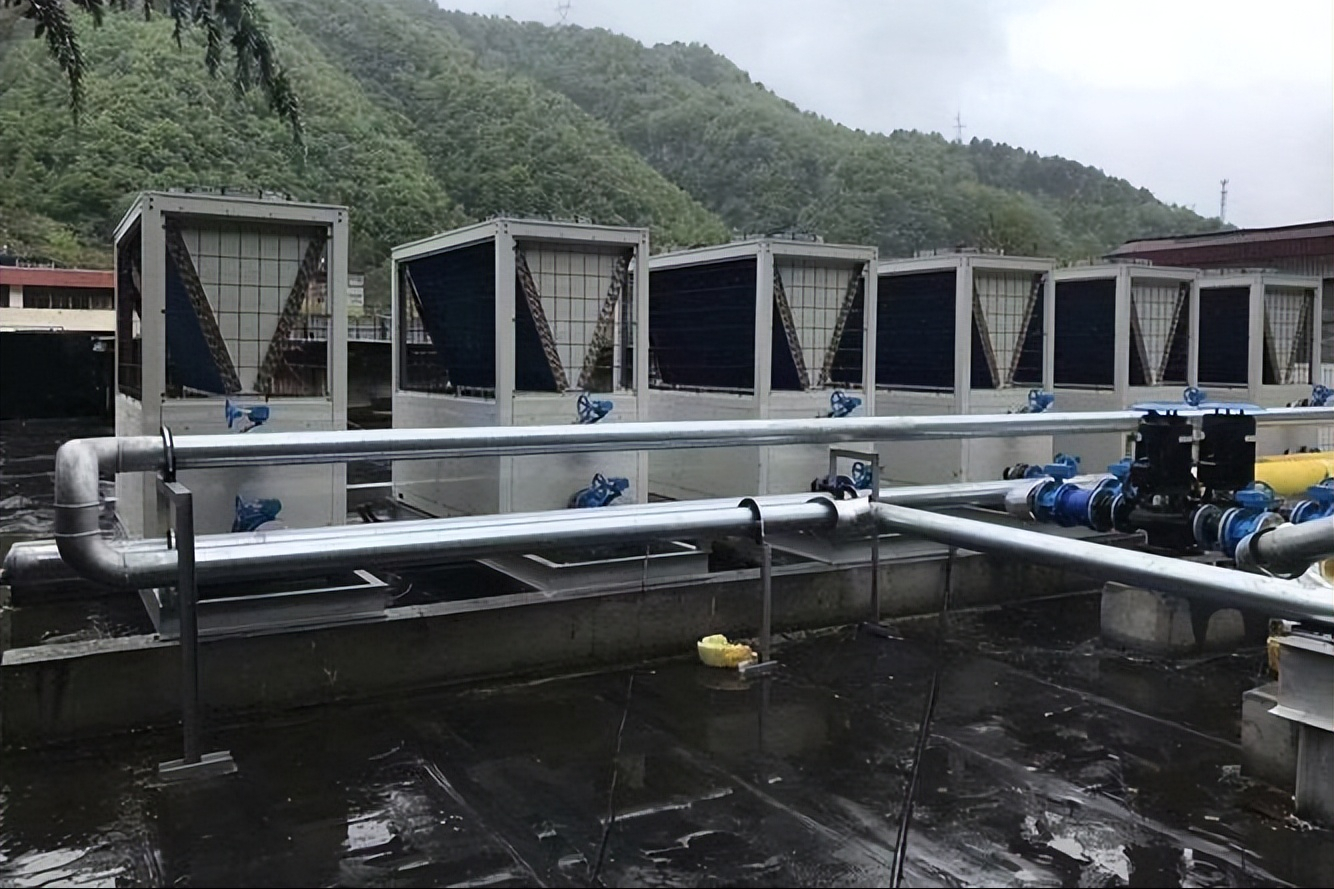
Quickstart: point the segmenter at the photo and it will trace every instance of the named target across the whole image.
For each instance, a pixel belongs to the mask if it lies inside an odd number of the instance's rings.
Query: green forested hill
[[[110,230],[136,190],[199,184],[262,187],[353,207],[353,268],[374,269],[395,243],[501,212],[652,226],[655,248],[717,242],[732,234],[794,229],[817,232],[829,240],[878,244],[888,256],[957,243],[1071,257],[1097,254],[1133,236],[1209,229],[1217,224],[1078,163],[975,140],[966,146],[907,130],[881,136],[852,130],[796,108],[702,45],[649,47],[602,30],[556,28],[440,11],[428,0],[266,0],[271,29],[303,104],[307,153],[294,148],[287,127],[264,111],[261,98],[235,99],[228,82],[207,77],[196,49],[176,50],[168,23],[112,13],[101,30],[79,15],[83,44],[92,62],[83,121],[72,125],[61,75],[21,24],[0,35],[0,247],[85,265],[107,256]]]
[[[815,230],[835,240],[876,243],[891,255],[959,243],[1066,256],[1096,255],[1127,239],[1154,233],[1210,230],[1219,224],[1182,208],[1165,206],[1147,191],[1076,162],[975,139],[968,145],[952,144],[939,136],[901,130],[887,135],[852,130],[802,110],[753,81],[727,59],[698,44],[645,47],[631,39],[595,29],[561,28],[437,10],[426,0],[402,0],[418,8],[423,19],[448,21],[488,67],[525,73],[567,95],[587,111],[612,125],[630,147],[737,228],[760,229],[787,227]]]

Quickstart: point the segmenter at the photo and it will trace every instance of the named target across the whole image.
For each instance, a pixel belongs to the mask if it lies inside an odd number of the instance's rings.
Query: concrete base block
[[[163,783],[183,783],[228,775],[236,773],[237,767],[229,751],[217,751],[202,755],[197,763],[186,763],[181,759],[164,762],[159,765],[158,780]]]
[[[1237,609],[1221,608],[1202,602],[1196,602],[1177,596],[1108,581],[1103,588],[1101,607],[1101,632],[1104,639],[1129,648],[1155,654],[1180,654],[1225,650],[1243,645],[1247,638],[1246,620]]]
[[[1278,683],[1274,682],[1243,693],[1241,732],[1242,756],[1242,772],[1248,777],[1264,781],[1281,789],[1290,790],[1294,789],[1298,758],[1299,724],[1270,713],[1277,701]]]
[[[1301,733],[1296,771],[1295,811],[1298,817],[1326,826],[1334,826],[1334,780],[1330,780],[1334,772],[1334,733],[1309,725],[1300,725]]]

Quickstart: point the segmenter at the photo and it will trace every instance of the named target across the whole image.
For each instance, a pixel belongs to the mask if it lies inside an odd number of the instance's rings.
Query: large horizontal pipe
[[[1095,578],[1122,582],[1162,592],[1209,599],[1226,605],[1258,610],[1274,617],[1334,624],[1334,598],[1327,589],[1310,588],[1291,581],[1072,539],[1057,540],[1047,534],[887,504],[873,504],[872,511],[880,529],[919,537],[969,550],[1011,556],[1039,564],[1075,570]]]
[[[1248,535],[1237,547],[1236,559],[1238,566],[1252,570],[1259,570],[1281,576],[1295,576],[1301,574],[1315,562],[1334,557],[1334,518],[1324,518],[1299,524],[1283,524]],[[1327,597],[1334,601],[1334,596],[1327,593]]]
[[[62,558],[83,577],[112,587],[139,587],[147,585],[127,560],[127,554],[108,546],[99,533],[98,472],[165,471],[260,464],[337,462],[368,457],[392,459],[738,446],[837,443],[877,440],[922,440],[1034,435],[1043,433],[1116,431],[1136,428],[1141,415],[1138,411],[998,415],[647,423],[475,428],[370,430],[226,436],[182,436],[168,445],[169,436],[86,439],[69,441],[56,451],[54,535]],[[1257,414],[1257,423],[1314,423],[1334,421],[1334,408],[1286,408]],[[161,563],[174,562],[174,552],[156,556]]]
[[[242,436],[201,435],[176,437],[173,450],[177,469],[208,468],[225,466],[339,462],[364,458],[399,459],[697,448],[842,443],[870,441],[962,439],[1135,430],[1143,414],[1137,411],[974,415],[955,415],[822,419],[620,423],[552,426],[373,430],[282,433]],[[1334,423],[1334,408],[1281,408],[1255,415],[1260,424]],[[1186,410],[1181,413],[1195,417],[1206,412]]]
[[[437,520],[405,520],[366,525],[324,527],[198,536],[195,550],[225,549],[240,559],[248,548],[258,543],[294,544],[299,541],[328,547],[340,545],[351,534],[382,538],[431,529]],[[49,540],[15,543],[9,551],[0,570],[0,580],[31,594],[46,590],[66,588],[85,581],[62,560],[57,545]],[[881,488],[880,501],[927,507],[964,506],[1003,506],[1006,494],[1013,488],[1033,484],[1032,479],[1016,481],[995,481]],[[736,498],[715,499],[639,504],[608,507],[620,519],[736,506]],[[560,521],[572,515],[566,509],[476,517],[469,524],[477,529]],[[113,547],[131,559],[169,551],[163,538],[114,542]],[[763,508],[811,501],[812,494],[788,494],[753,498]]]
[[[728,505],[630,514],[616,509],[558,511],[545,520],[513,521],[511,517],[467,517],[328,529],[329,534],[314,537],[298,532],[287,538],[281,531],[250,538],[243,548],[222,544],[197,550],[195,571],[200,585],[269,578],[282,575],[309,576],[343,569],[445,562],[542,549],[646,542],[684,537],[707,537],[756,534],[761,518],[766,531],[831,530],[869,519],[868,500],[839,501],[809,494],[804,501],[751,507],[752,501],[727,501]],[[176,552],[160,547],[105,545],[98,550],[106,552],[106,561],[82,566],[101,573],[91,579],[109,586],[135,589],[176,584]]]

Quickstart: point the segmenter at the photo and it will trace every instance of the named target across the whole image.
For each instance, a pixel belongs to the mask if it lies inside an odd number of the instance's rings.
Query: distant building
[[[0,265],[0,330],[16,332],[28,331],[49,332],[111,332],[115,329],[113,272],[109,270],[63,269],[42,266]]]
[[[1110,259],[1144,259],[1156,264],[1206,269],[1267,269],[1322,278],[1322,361],[1334,361],[1334,220],[1318,222],[1277,227],[1245,229],[1201,234],[1131,240],[1107,254]]]

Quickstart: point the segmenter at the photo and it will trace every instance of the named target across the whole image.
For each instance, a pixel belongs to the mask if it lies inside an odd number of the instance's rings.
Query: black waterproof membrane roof
[[[152,733],[39,753],[10,751],[0,761],[0,885],[269,886],[890,886],[909,776],[916,761],[917,778],[903,871],[904,886],[1334,886],[1334,832],[1290,818],[1292,795],[1240,774],[1239,716],[1242,692],[1268,679],[1263,643],[1233,653],[1167,660],[1122,653],[1098,641],[1099,596],[1088,594],[951,615],[942,649],[934,616],[892,625],[901,638],[885,639],[847,629],[779,641],[780,670],[764,680],[701,665],[694,655],[596,674],[452,691],[375,706],[342,706],[295,712],[265,725],[210,726],[207,749],[230,749],[239,773],[189,786],[156,787],[156,763],[180,755],[179,733]],[[920,758],[915,754],[926,695],[938,681],[934,718]]]

